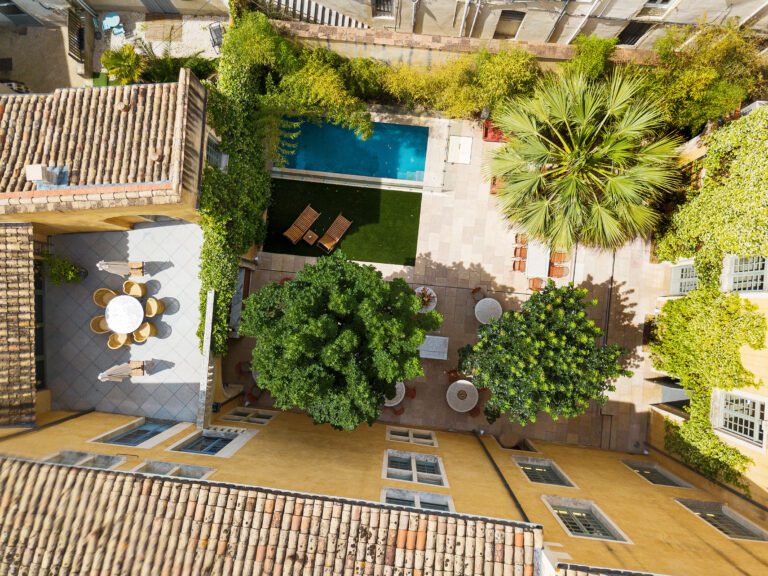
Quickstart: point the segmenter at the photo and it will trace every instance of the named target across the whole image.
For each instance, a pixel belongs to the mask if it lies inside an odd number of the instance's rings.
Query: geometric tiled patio
[[[56,286],[47,281],[44,295],[46,383],[51,390],[54,409],[77,410],[90,409],[180,421],[194,421],[196,414],[202,361],[196,334],[199,319],[198,304],[200,283],[198,278],[199,258],[202,236],[200,228],[193,223],[143,223],[130,231],[57,235],[50,238],[50,248],[53,253],[67,256],[88,270],[88,277],[81,283]],[[147,294],[164,300],[166,311],[154,320],[159,333],[145,343],[110,351],[106,345],[107,335],[93,333],[89,328],[89,319],[104,312],[91,301],[94,290],[104,286],[120,293],[124,278],[98,270],[95,265],[99,260],[144,261],[147,275],[139,280],[147,283]],[[153,373],[119,382],[100,382],[97,375],[112,366],[132,360],[155,360]]]

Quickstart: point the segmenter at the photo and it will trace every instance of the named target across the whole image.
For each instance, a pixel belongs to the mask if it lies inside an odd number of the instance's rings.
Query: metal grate
[[[571,486],[559,472],[552,463],[530,463],[518,461],[518,464],[529,480],[533,482],[547,484],[566,486]]]
[[[766,403],[732,394],[725,394],[723,399],[722,420],[722,428],[738,436],[758,444],[762,445],[764,438],[763,421],[766,415]]]
[[[553,507],[555,512],[567,528],[572,535],[597,538],[604,538],[616,540],[615,536],[600,520],[592,511],[588,510],[561,506]]]
[[[126,446],[137,446],[149,440],[155,436],[163,432],[173,426],[173,422],[156,421],[148,420],[139,426],[109,439],[104,440],[101,442]]]
[[[722,504],[714,502],[703,502],[688,500],[677,500],[688,509],[721,532],[729,537],[763,541],[766,540],[765,534],[726,513]]]
[[[373,11],[374,17],[387,16],[393,16],[393,0],[374,0]]]
[[[631,469],[651,483],[659,485],[680,487],[682,485],[674,479],[663,472],[654,464],[638,462],[625,462]]]
[[[623,45],[635,45],[648,31],[652,26],[651,24],[635,21],[631,21],[621,32],[618,37],[618,44]]]
[[[763,291],[765,286],[766,259],[760,255],[755,257],[739,258],[735,261],[731,275],[732,279],[731,290],[739,292],[748,292]]]
[[[211,455],[215,455],[229,444],[235,437],[204,435],[203,434],[177,449],[177,451]]]

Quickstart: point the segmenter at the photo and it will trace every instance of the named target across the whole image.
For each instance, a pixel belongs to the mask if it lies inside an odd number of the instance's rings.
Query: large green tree
[[[333,256],[320,258],[315,265],[306,265],[292,280],[281,285],[272,283],[248,298],[243,311],[240,333],[255,338],[252,367],[258,374],[258,385],[270,391],[278,407],[284,409],[297,407],[305,411],[318,423],[329,423],[336,428],[352,430],[363,422],[371,423],[378,417],[384,398],[393,396],[396,382],[414,378],[422,374],[418,351],[427,331],[436,329],[443,319],[435,312],[419,314],[421,303],[404,279],[385,281],[374,267],[356,264],[338,251]]]
[[[631,374],[617,363],[623,349],[616,345],[598,345],[596,339],[603,333],[586,314],[587,307],[595,305],[596,301],[585,301],[587,290],[571,286],[556,287],[551,280],[543,291],[533,294],[522,306],[522,311],[507,312],[497,321],[480,327],[478,344],[460,350],[460,369],[472,376],[475,387],[489,389],[492,395],[485,405],[485,414],[491,422],[506,413],[510,420],[524,425],[535,421],[538,413],[545,412],[554,418],[578,416],[586,410],[591,400],[606,401],[605,392],[614,389],[610,381],[618,376]]]
[[[662,194],[673,189],[677,182],[676,149],[679,142],[676,138],[662,135],[662,117],[656,102],[641,96],[642,83],[639,78],[615,74],[608,81],[591,81],[581,74],[551,75],[539,83],[533,96],[513,100],[494,115],[494,121],[511,141],[494,152],[489,165],[489,174],[503,180],[498,195],[501,208],[510,221],[520,226],[531,236],[549,243],[556,248],[569,249],[577,242],[600,248],[617,248],[638,235],[649,235],[659,218],[653,205]]]

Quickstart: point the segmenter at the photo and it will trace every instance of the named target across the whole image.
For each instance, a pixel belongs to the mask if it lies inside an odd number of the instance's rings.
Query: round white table
[[[396,391],[394,397],[385,400],[384,405],[386,407],[393,407],[398,405],[404,400],[406,390],[404,382],[398,381],[396,384]]]
[[[479,394],[477,388],[470,382],[466,380],[457,380],[450,385],[447,390],[446,397],[448,404],[454,411],[462,413],[470,411],[477,405],[479,398]]]
[[[120,334],[130,334],[136,330],[141,325],[144,320],[144,309],[142,303],[136,298],[126,295],[120,295],[111,299],[107,304],[105,311],[105,319],[108,326],[113,332]]]
[[[484,298],[475,304],[475,315],[478,321],[483,324],[487,324],[493,320],[500,318],[502,314],[502,308],[500,303],[496,300],[492,298]]]

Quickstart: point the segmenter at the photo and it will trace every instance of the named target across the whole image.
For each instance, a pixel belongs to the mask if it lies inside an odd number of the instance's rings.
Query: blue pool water
[[[374,134],[366,141],[357,137],[353,131],[329,124],[318,125],[306,123],[302,126],[295,153],[288,158],[287,168],[373,177],[423,181],[428,135],[429,131],[428,127],[383,123],[374,123]]]

